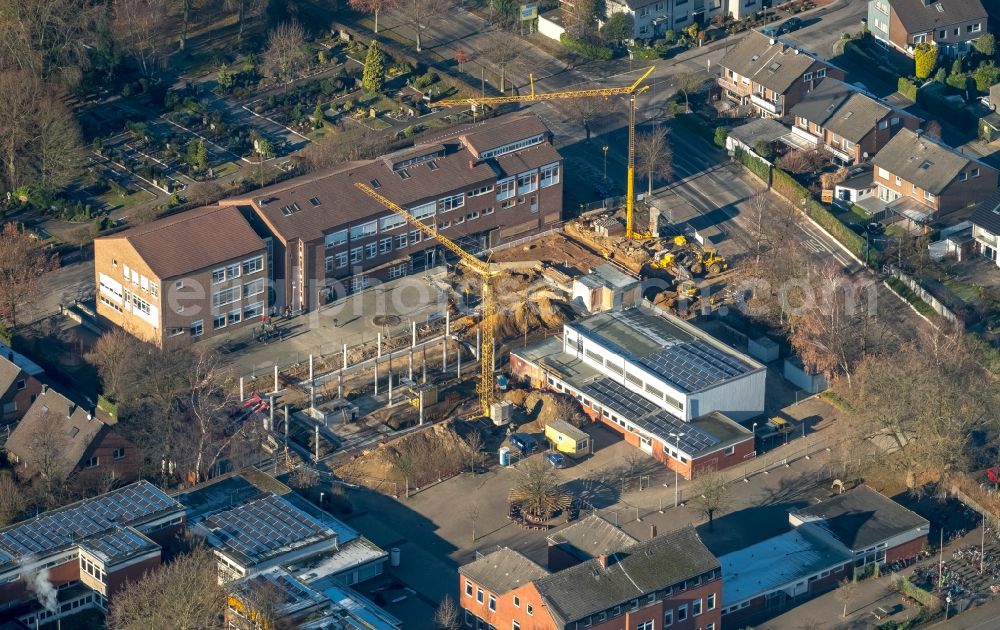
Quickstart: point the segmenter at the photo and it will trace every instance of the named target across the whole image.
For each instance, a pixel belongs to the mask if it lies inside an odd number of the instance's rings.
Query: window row
[[[261,317],[264,312],[264,302],[258,302],[242,308],[237,308],[232,310],[227,313],[220,313],[213,316],[213,329],[220,329],[230,325],[234,325],[244,320],[249,320]]]
[[[152,281],[134,269],[130,269],[128,265],[122,264],[123,276],[127,282],[131,282],[132,286],[138,286],[141,290],[149,293],[154,298],[159,298],[159,288],[157,283]],[[117,267],[118,264],[117,259],[113,259],[113,266]]]
[[[262,271],[264,266],[263,261],[263,255],[250,258],[245,260],[240,263],[233,263],[213,270],[212,275],[212,283],[217,284],[240,277],[242,275],[250,275]]]

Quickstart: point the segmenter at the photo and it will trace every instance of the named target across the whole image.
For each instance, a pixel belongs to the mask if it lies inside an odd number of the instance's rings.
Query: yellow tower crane
[[[445,107],[466,104],[473,108],[479,105],[493,105],[509,103],[560,100],[602,96],[606,98],[619,95],[629,95],[629,118],[628,129],[629,133],[627,179],[626,222],[626,236],[631,239],[637,235],[634,229],[634,182],[635,160],[635,105],[637,96],[649,89],[649,85],[641,85],[644,80],[655,70],[655,66],[647,69],[632,85],[612,88],[599,88],[576,90],[569,90],[536,94],[534,90],[533,76],[530,80],[530,94],[521,96],[476,97],[440,100],[434,104]]]
[[[494,395],[493,381],[494,377],[494,339],[496,304],[491,279],[493,274],[490,264],[469,253],[454,242],[441,234],[433,227],[425,223],[365,183],[356,182],[355,186],[390,210],[401,216],[408,222],[456,254],[463,264],[482,279],[482,292],[481,345],[480,352],[481,374],[477,389],[483,414],[489,417]]]

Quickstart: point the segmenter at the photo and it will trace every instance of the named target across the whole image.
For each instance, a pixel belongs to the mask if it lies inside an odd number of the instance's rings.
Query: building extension
[[[654,307],[644,306],[631,309],[605,312],[564,325],[562,339],[552,338],[510,352],[511,373],[532,385],[574,395],[590,418],[622,433],[626,440],[689,479],[701,472],[717,470],[744,462],[754,451],[753,434],[734,420],[746,420],[763,413],[766,366],[730,348],[690,324]]]
[[[376,282],[403,277],[445,263],[444,247],[355,187],[356,182],[368,185],[473,253],[544,230],[560,220],[562,204],[562,161],[543,122],[533,114],[513,114],[458,127],[405,150],[286,181],[212,206],[180,214],[95,241],[95,268],[99,315],[144,339],[157,343],[214,335],[255,320],[269,311],[300,313],[371,286]]]

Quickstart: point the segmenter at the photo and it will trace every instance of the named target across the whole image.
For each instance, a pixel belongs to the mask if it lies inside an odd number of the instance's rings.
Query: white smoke
[[[33,568],[27,566],[34,561],[28,558],[22,565],[22,576],[29,591],[35,594],[37,601],[48,611],[54,613],[58,610],[58,605],[57,590],[52,584],[49,579],[49,571],[47,567],[39,571]]]

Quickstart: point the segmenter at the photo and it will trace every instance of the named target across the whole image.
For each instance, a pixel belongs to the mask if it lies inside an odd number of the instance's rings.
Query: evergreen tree
[[[384,85],[385,77],[385,61],[383,53],[378,46],[377,42],[373,40],[370,46],[366,58],[362,78],[362,88],[367,93],[371,93],[380,91]]]

